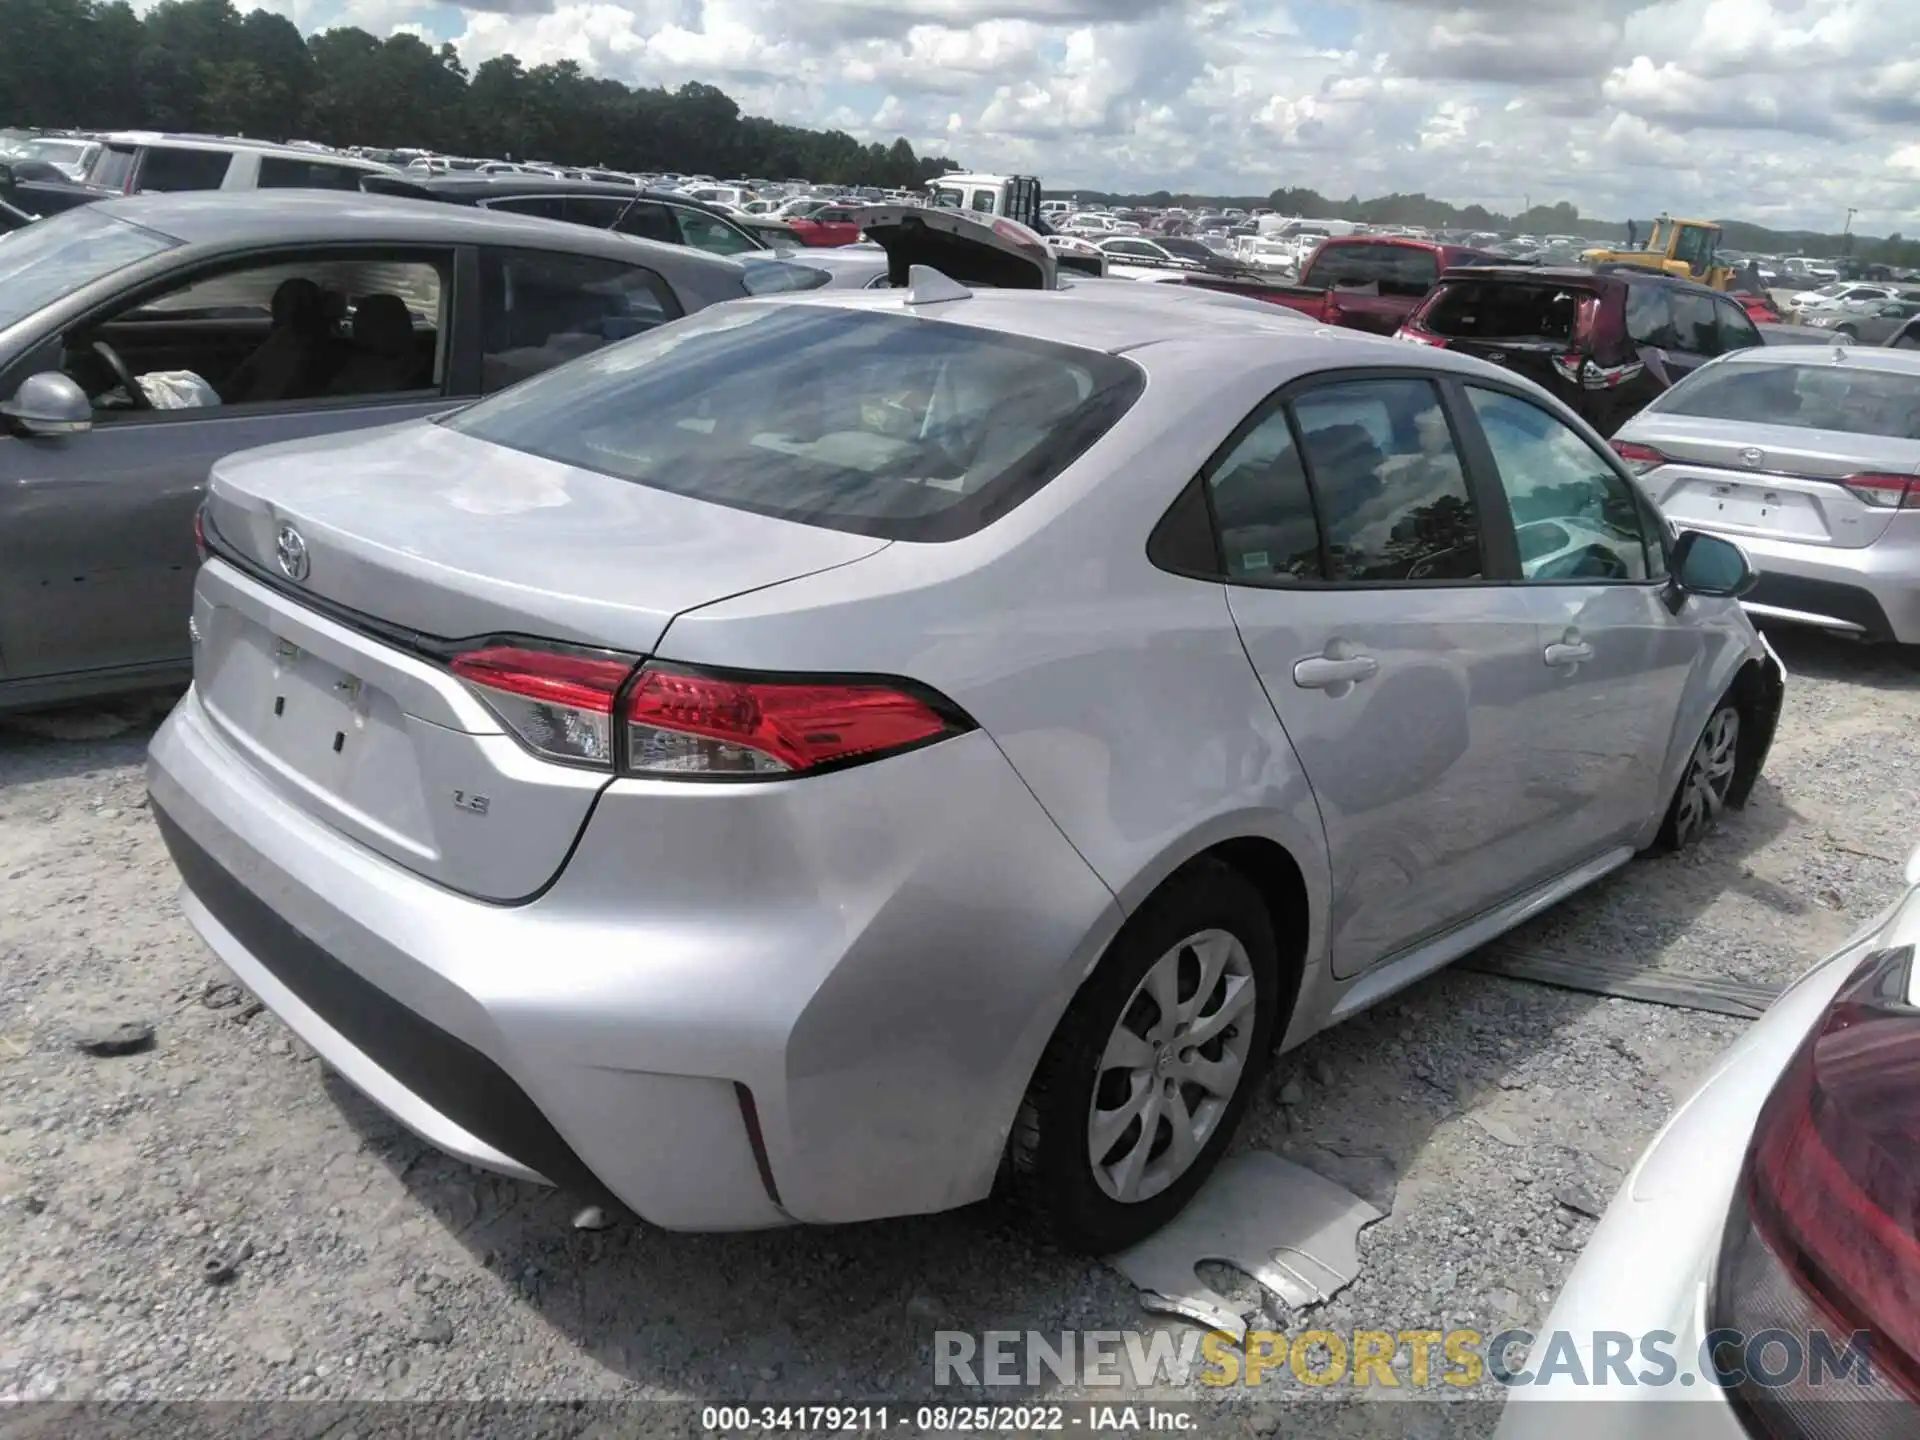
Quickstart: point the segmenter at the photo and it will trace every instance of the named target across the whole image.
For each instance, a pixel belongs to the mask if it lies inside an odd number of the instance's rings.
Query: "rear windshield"
[[[0,331],[92,281],[177,245],[177,240],[115,219],[93,206],[83,206],[35,223],[12,235],[0,253]]]
[[[1444,284],[1434,294],[1419,324],[1430,331],[1447,337],[1498,340],[1540,339],[1571,342],[1580,302],[1591,292],[1563,285],[1478,281],[1457,281]]]
[[[1667,392],[1650,408],[1666,413],[1891,438],[1920,440],[1920,375],[1829,363],[1803,364],[1726,364],[1709,367]]]
[[[716,308],[540,375],[448,418],[449,428],[514,449],[710,502],[843,531],[903,540],[943,541],[974,533],[1035,493],[1101,437],[1138,398],[1143,378],[1133,363],[1109,355],[907,315],[794,304]]]

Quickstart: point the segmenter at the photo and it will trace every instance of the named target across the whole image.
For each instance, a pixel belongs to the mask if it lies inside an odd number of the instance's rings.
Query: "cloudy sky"
[[[1920,0],[472,0],[264,0],[310,31],[341,22],[456,41],[470,65],[508,51],[530,64],[565,58],[632,83],[712,82],[754,112],[947,154],[971,168],[1037,172],[1051,194],[1090,188],[1262,194],[1278,185],[1306,185],[1336,196],[1411,191],[1502,208],[1564,198],[1603,218],[1694,212],[1838,231],[1850,206],[1863,232],[1920,229]]]

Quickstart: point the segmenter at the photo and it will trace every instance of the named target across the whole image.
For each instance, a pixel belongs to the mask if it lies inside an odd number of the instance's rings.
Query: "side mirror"
[[[1673,573],[1680,587],[1690,593],[1713,597],[1738,598],[1751,591],[1758,577],[1744,550],[1732,541],[1699,531],[1685,531],[1680,535],[1673,554]]]
[[[52,436],[81,433],[91,429],[92,407],[88,396],[74,380],[57,370],[30,375],[10,399],[0,403],[0,414],[9,417],[29,436]]]

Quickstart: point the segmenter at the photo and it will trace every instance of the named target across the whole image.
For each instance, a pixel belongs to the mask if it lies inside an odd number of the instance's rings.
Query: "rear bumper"
[[[1743,603],[1754,616],[1821,626],[1874,639],[1920,644],[1920,552],[1893,534],[1867,547],[1851,549],[1768,540],[1729,531],[1720,532],[1746,549],[1759,573],[1758,583]],[[1687,528],[1711,529],[1687,521]]]
[[[982,733],[840,774],[775,786],[705,787],[620,780],[606,790],[555,885],[523,906],[476,902],[417,877],[288,804],[220,737],[191,690],[153,741],[148,783],[184,879],[187,918],[230,969],[345,1078],[432,1144],[478,1165],[616,1200],[665,1229],[723,1230],[934,1211],[981,1198],[989,1189],[1027,1077],[1081,975],[1119,921],[1115,903]]]

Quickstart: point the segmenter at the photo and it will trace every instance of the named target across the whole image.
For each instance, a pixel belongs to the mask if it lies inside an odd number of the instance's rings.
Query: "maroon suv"
[[[1564,400],[1605,438],[1679,378],[1718,355],[1766,342],[1740,303],[1696,283],[1629,267],[1597,272],[1572,268],[1515,269],[1466,266],[1448,269],[1397,333],[1404,340],[1460,350],[1525,375]]]

